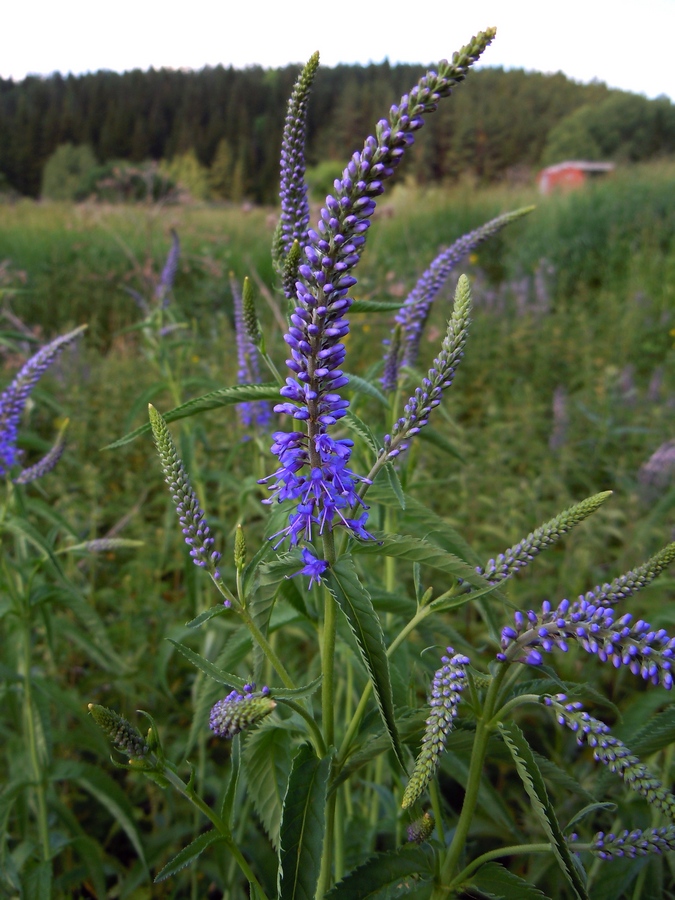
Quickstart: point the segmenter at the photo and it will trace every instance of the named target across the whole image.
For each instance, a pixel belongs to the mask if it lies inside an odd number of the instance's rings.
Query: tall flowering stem
[[[289,100],[282,141],[281,156],[281,182],[280,187],[281,215],[273,246],[273,257],[279,271],[283,268],[283,263],[296,240],[301,250],[306,244],[310,214],[305,177],[304,149],[307,123],[307,107],[311,88],[319,63],[319,52],[312,55],[300,74]],[[293,291],[286,294],[289,299],[295,296]]]
[[[29,396],[40,378],[59,356],[63,349],[74,341],[88,327],[84,325],[51,341],[27,361],[13,380],[0,396],[0,475],[6,474],[18,461],[20,453],[17,449],[18,432],[20,420]],[[42,464],[44,471],[34,470],[34,477],[27,476],[25,480],[32,480],[49,470],[50,460],[46,457],[37,466]],[[53,449],[48,456],[52,453],[53,465],[59,460],[53,458],[58,452]]]
[[[413,366],[417,360],[421,336],[433,302],[449,276],[461,260],[475,248],[506,226],[532,211],[534,207],[526,207],[495,218],[462,237],[439,253],[429,267],[422,275],[395,317],[396,324],[401,329],[401,338],[396,340],[396,325],[386,353],[382,384],[385,391],[395,391],[400,365]]]
[[[292,353],[287,365],[294,374],[280,393],[288,400],[274,408],[305,424],[306,432],[276,433],[272,452],[278,455],[281,465],[267,480],[275,479],[269,488],[278,500],[291,499],[296,504],[288,525],[277,535],[294,545],[302,539],[311,541],[315,531],[323,537],[324,555],[329,564],[333,555],[332,526],[343,525],[351,535],[367,539],[366,512],[356,519],[349,513],[361,504],[356,485],[363,480],[348,468],[352,441],[331,439],[327,429],[347,413],[348,402],[337,392],[349,382],[340,368],[346,354],[341,340],[350,330],[345,316],[353,300],[347,295],[357,281],[350,273],[360,259],[377,196],[384,191],[383,182],[392,175],[414,137],[413,132],[423,126],[423,114],[434,110],[439,100],[466,77],[467,72],[493,38],[494,28],[478,35],[449,62],[440,63],[439,72],[428,72],[398,106],[392,106],[389,119],[378,122],[375,136],[368,137],[362,151],[355,153],[321,212],[318,231],[309,230],[305,255],[307,262],[298,268],[297,304],[286,339]],[[299,474],[307,468],[310,474]]]

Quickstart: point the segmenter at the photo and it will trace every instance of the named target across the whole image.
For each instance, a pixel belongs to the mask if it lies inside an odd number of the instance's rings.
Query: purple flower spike
[[[190,555],[195,565],[208,570],[214,578],[219,577],[218,564],[222,555],[214,548],[215,540],[212,536],[203,511],[185,470],[165,421],[161,415],[153,406],[149,404],[149,417],[166,482],[169,486],[185,539],[186,544],[190,547]]]
[[[627,785],[668,816],[671,820],[675,819],[675,796],[663,786],[622,742],[611,734],[607,725],[589,715],[578,701],[569,702],[564,693],[544,698],[546,705],[551,707],[556,714],[559,724],[566,726],[576,734],[577,743],[581,746],[585,743],[593,749],[594,758],[607,766],[610,771],[618,775]]]
[[[315,52],[304,67],[295,85],[289,102],[283,135],[281,153],[281,183],[280,187],[281,209],[281,216],[273,250],[278,267],[290,251],[294,241],[298,240],[301,250],[307,244],[307,230],[310,214],[305,177],[304,147],[306,134],[307,108],[310,90],[319,64],[319,54]]]
[[[428,422],[431,411],[440,404],[443,391],[451,386],[457,366],[463,356],[470,321],[471,297],[469,281],[463,274],[458,281],[453,311],[440,352],[428,374],[404,408],[404,414],[395,424],[390,435],[385,436],[384,445],[380,452],[381,457],[384,453],[390,460],[407,448],[411,437],[418,433]]]
[[[171,231],[172,239],[172,245],[170,249],[163,269],[155,289],[155,296],[158,302],[160,302],[163,308],[167,308],[169,301],[169,296],[176,276],[180,251],[180,243],[176,232],[173,228]]]
[[[438,73],[428,72],[398,106],[392,106],[389,119],[378,122],[375,136],[368,137],[361,152],[356,152],[335,185],[335,196],[327,196],[317,229],[308,231],[304,263],[298,266],[298,279],[295,284],[297,304],[285,340],[291,351],[287,364],[292,373],[281,393],[285,401],[274,409],[306,424],[306,432],[294,432],[288,442],[276,434],[272,452],[277,452],[282,466],[261,482],[269,482],[273,500],[293,500],[296,509],[289,515],[289,525],[278,534],[295,544],[303,538],[309,539],[315,527],[319,534],[330,533],[335,525],[342,525],[354,536],[363,534],[364,518],[354,519],[353,510],[363,505],[356,486],[363,480],[348,467],[352,442],[335,440],[327,434],[330,427],[347,414],[348,401],[342,399],[339,390],[349,382],[341,368],[346,353],[342,339],[350,332],[346,315],[353,301],[348,292],[357,283],[351,272],[359,261],[376,204],[374,199],[384,191],[383,182],[393,175],[406,150],[414,141],[413,132],[423,126],[422,114],[435,110],[439,98],[449,95],[452,88],[466,77],[469,68],[495,36],[493,28],[478,36],[455,56],[452,63],[442,62]]]
[[[209,726],[216,735],[229,740],[245,729],[257,723],[276,707],[276,703],[268,695],[270,690],[266,687],[259,693],[255,693],[255,684],[246,684],[244,688],[244,694],[234,690],[225,698],[217,702],[213,707],[210,715]]]
[[[667,825],[662,827],[644,830],[636,829],[631,831],[625,830],[617,834],[600,832],[595,835],[589,849],[591,853],[604,860],[612,860],[616,858],[634,858],[654,853],[658,854],[675,850],[675,825]]]
[[[464,257],[479,245],[507,225],[531,211],[534,207],[527,207],[499,216],[460,238],[439,254],[420,278],[395,317],[395,321],[401,330],[401,339],[397,342],[394,329],[385,358],[385,366],[382,381],[383,389],[388,392],[395,390],[398,371],[401,365],[414,366],[417,360],[420,340],[432,303],[443,286],[452,271]]]
[[[23,470],[13,481],[18,484],[28,484],[44,476],[53,470],[61,458],[65,449],[65,433],[69,420],[66,419],[60,430],[55,443],[45,456],[33,465]]]
[[[436,770],[445,747],[460,700],[466,677],[466,668],[470,663],[469,658],[461,654],[453,654],[453,647],[447,647],[447,656],[442,657],[443,666],[435,672],[432,682],[430,701],[431,712],[426,722],[427,726],[415,767],[404,793],[402,808],[409,808],[417,799],[423,791]]]
[[[19,423],[29,395],[40,378],[56,359],[64,348],[83,332],[86,326],[81,326],[73,331],[57,338],[45,346],[27,361],[11,383],[0,396],[0,475],[4,475],[18,460],[20,453],[16,447]],[[34,475],[37,477],[44,472]]]
[[[514,614],[514,627],[506,626],[502,631],[500,660],[503,656],[507,662],[516,660],[533,665],[540,665],[543,661],[541,651],[551,652],[557,649],[566,652],[570,642],[576,642],[585,650],[617,668],[625,666],[634,674],[670,690],[673,685],[672,667],[675,656],[675,638],[670,638],[664,629],[652,630],[650,625],[642,620],[632,623],[632,616],[627,614],[616,620],[614,609],[592,603],[583,598],[572,604],[565,599],[554,610],[547,601],[538,614],[531,610],[525,617],[519,611]]]

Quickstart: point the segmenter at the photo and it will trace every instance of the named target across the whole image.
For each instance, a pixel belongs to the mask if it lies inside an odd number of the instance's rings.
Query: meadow
[[[231,750],[207,730],[208,710],[221,694],[169,641],[179,641],[246,679],[250,642],[220,616],[197,633],[186,624],[216,602],[185,549],[150,434],[112,450],[105,447],[146,422],[149,401],[161,412],[238,381],[232,283],[250,279],[268,351],[283,372],[285,307],[269,257],[278,209],[223,206],[73,206],[23,201],[0,206],[0,290],[4,385],[38,344],[87,322],[85,338],[64,354],[33,393],[19,442],[29,462],[47,449],[56,426],[70,418],[66,454],[53,472],[24,492],[23,511],[31,529],[18,537],[43,561],[23,620],[4,598],[0,744],[7,780],[0,796],[0,896],[44,897],[44,873],[29,862],[40,841],[36,772],[26,772],[25,682],[34,680],[39,764],[54,862],[53,897],[247,897],[230,855],[207,851],[196,864],[155,885],[151,880],[204,826],[189,804],[131,770],[111,766],[109,744],[88,713],[88,702],[110,707],[143,729],[139,708],[155,718],[167,757],[180,767],[189,759],[202,792],[222,804]],[[665,163],[624,169],[573,194],[540,198],[531,187],[483,187],[469,182],[423,190],[402,180],[375,214],[355,293],[357,301],[400,303],[440,248],[503,212],[536,203],[536,210],[477,248],[455,271],[468,275],[475,303],[465,357],[425,440],[415,442],[399,464],[399,482],[465,540],[480,559],[490,559],[569,506],[602,491],[614,492],[608,503],[503,588],[509,602],[522,609],[576,596],[633,568],[673,539],[675,454],[647,463],[675,434],[675,166]],[[235,407],[223,405],[171,426],[230,573],[237,524],[255,548],[267,523],[260,478],[274,470],[268,436],[241,425]],[[626,672],[571,653],[558,669],[585,684],[590,695],[605,698],[604,717],[619,735],[637,733],[649,716],[669,707],[663,688],[646,689]],[[365,849],[387,850],[399,843],[405,824],[384,790],[379,756],[365,765],[358,793],[341,799],[360,826],[341,849],[347,872]],[[354,412],[368,424],[389,414],[363,383],[377,384],[392,311],[355,312],[346,342]],[[592,868],[592,900],[675,896],[675,869],[666,855],[629,870],[628,860],[613,862],[610,878]],[[573,770],[589,795],[607,785],[588,753],[576,758],[574,739],[549,727],[536,742],[556,763],[546,774],[561,809],[570,810],[564,773]],[[274,896],[273,812],[260,794],[244,798],[238,833],[269,896]],[[151,298],[171,242],[173,228],[182,247],[170,302],[175,326],[158,345],[129,289]],[[371,558],[403,607],[429,588],[441,594],[448,577],[433,568]],[[466,605],[418,635],[416,652],[445,640],[461,650],[488,642],[480,617]],[[473,836],[492,847],[516,789],[499,759],[490,770],[493,787]],[[667,572],[631,602],[631,612],[672,633],[674,576]],[[419,373],[430,365],[446,328],[456,278],[435,302],[421,345]],[[294,671],[311,639],[290,613],[310,595],[296,578],[297,596],[289,596],[275,627],[290,624]],[[516,859],[512,870],[533,880],[549,897],[571,897],[548,863]],[[439,775],[441,805],[458,807],[462,745]],[[667,784],[672,780],[672,747],[663,743],[649,760]],[[351,680],[361,679],[350,642],[343,634],[341,651]],[[90,553],[84,543],[112,537],[129,541]],[[627,804],[642,826],[650,822],[647,804]],[[286,763],[272,743],[264,752],[281,770]],[[271,644],[282,657],[288,645],[272,632]],[[395,691],[424,695],[424,688],[395,684]],[[388,630],[396,613],[382,593]],[[319,674],[307,649],[307,680]],[[597,807],[610,824],[614,811]]]

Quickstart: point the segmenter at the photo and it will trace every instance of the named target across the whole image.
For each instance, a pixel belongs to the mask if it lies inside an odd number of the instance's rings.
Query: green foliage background
[[[140,439],[112,453],[99,448],[146,421],[147,400],[162,410],[175,404],[144,358],[138,330],[139,312],[124,286],[148,292],[165,258],[172,226],[180,235],[183,250],[174,290],[175,302],[188,327],[170,338],[190,397],[237,380],[228,273],[258,281],[258,308],[276,363],[282,366],[281,331],[266,298],[274,302],[269,251],[275,220],[272,210],[78,206],[25,202],[0,207],[0,284],[4,309],[48,338],[86,320],[91,326],[85,343],[66,356],[35,393],[38,403],[21,435],[27,458],[38,456],[57,419],[71,415],[69,448],[59,467],[44,481],[28,514],[44,525],[41,489],[52,506],[50,538],[67,544],[110,533],[145,542],[138,550],[63,557],[63,569],[101,620],[82,640],[77,615],[65,602],[34,629],[36,667],[50,687],[42,703],[48,720],[56,766],[50,786],[60,805],[53,832],[62,837],[71,818],[81,824],[81,837],[58,858],[55,887],[57,897],[86,897],[95,893],[81,848],[101,862],[108,897],[205,897],[224,884],[236,900],[244,895],[227,854],[206,850],[197,866],[151,888],[135,840],[154,875],[201,827],[181,801],[131,773],[109,767],[107,744],[86,714],[87,701],[110,706],[138,724],[137,707],[155,712],[170,759],[193,761],[206,794],[218,805],[226,792],[222,774],[232,751],[205,731],[209,707],[220,695],[166,639],[198,646],[186,622],[214,601],[187,556],[150,439]],[[574,596],[636,565],[668,540],[674,525],[675,489],[668,479],[652,494],[639,479],[640,467],[675,432],[675,228],[675,171],[664,165],[628,169],[579,193],[542,200],[536,213],[505,231],[459,268],[472,279],[476,308],[465,360],[433,426],[441,439],[414,444],[403,474],[409,488],[469,541],[483,560],[495,555],[568,505],[600,490],[613,490],[616,496],[602,510],[508,585],[509,599],[523,608]],[[472,189],[464,183],[452,190],[399,187],[377,215],[360,272],[358,299],[400,301],[440,248],[495,215],[536,199],[528,189]],[[266,442],[244,441],[232,408],[199,416],[190,442],[179,427],[174,430],[226,556],[231,561],[234,527],[241,521],[253,548],[262,522],[258,478],[271,471]],[[291,765],[284,735],[262,726],[248,738],[245,773],[254,798],[237,809],[246,831],[246,846],[273,895],[275,801]],[[606,717],[631,734],[668,697],[586,657],[572,654],[559,665],[621,708]],[[354,863],[366,841],[380,850],[401,841],[401,822],[370,788],[361,828],[344,853]],[[389,315],[356,316],[348,342],[349,371],[364,376],[379,359],[379,341],[389,333]],[[539,747],[592,792],[598,783],[597,766],[533,714]],[[674,631],[673,578],[667,574],[630,604],[632,613]],[[209,633],[209,653],[223,668],[237,672],[249,648],[221,618]],[[485,801],[493,816],[477,823],[479,839],[487,842],[519,795],[495,764],[495,790]],[[12,727],[13,683],[4,681],[1,743],[10,775],[22,754]],[[437,301],[422,347],[421,369],[437,353],[452,290]],[[455,807],[462,732],[440,775],[445,802]],[[635,888],[613,875],[597,879],[596,900],[617,900]],[[575,803],[558,774],[546,772],[560,815],[570,815]],[[565,896],[555,876],[534,863],[517,871],[546,885],[551,897]],[[564,391],[567,421],[561,441],[553,445],[554,396]],[[359,394],[353,406],[365,422],[376,414],[375,400]],[[475,623],[449,617],[443,624],[449,641],[460,624],[468,641]],[[399,602],[414,603],[415,587],[402,567]],[[6,382],[19,365],[15,353],[5,356]],[[441,576],[423,569],[424,586],[441,587]],[[647,884],[673,883],[665,865]],[[396,673],[395,691],[405,691],[403,676]],[[601,871],[621,873],[620,863]]]

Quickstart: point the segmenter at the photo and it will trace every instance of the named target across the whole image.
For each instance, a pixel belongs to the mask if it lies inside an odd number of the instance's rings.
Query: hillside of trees
[[[46,162],[64,143],[87,148],[94,163],[176,160],[185,156],[209,175],[214,197],[267,203],[275,201],[278,184],[278,156],[287,99],[298,71],[296,67],[270,70],[254,67],[243,70],[217,67],[194,72],[166,70],[118,74],[104,71],[82,76],[29,77],[20,82],[0,79],[0,186],[31,197],[40,196]],[[675,106],[666,98],[650,101],[641,96],[610,90],[603,84],[579,85],[561,74],[549,75],[486,67],[471,74],[450,103],[442,104],[419,139],[421,145],[402,168],[421,182],[452,179],[469,172],[484,182],[500,179],[519,170],[572,157],[641,160],[675,153]],[[332,160],[344,163],[348,150],[357,149],[392,103],[422,75],[420,66],[380,64],[319,69],[310,103],[307,156],[310,166]]]

